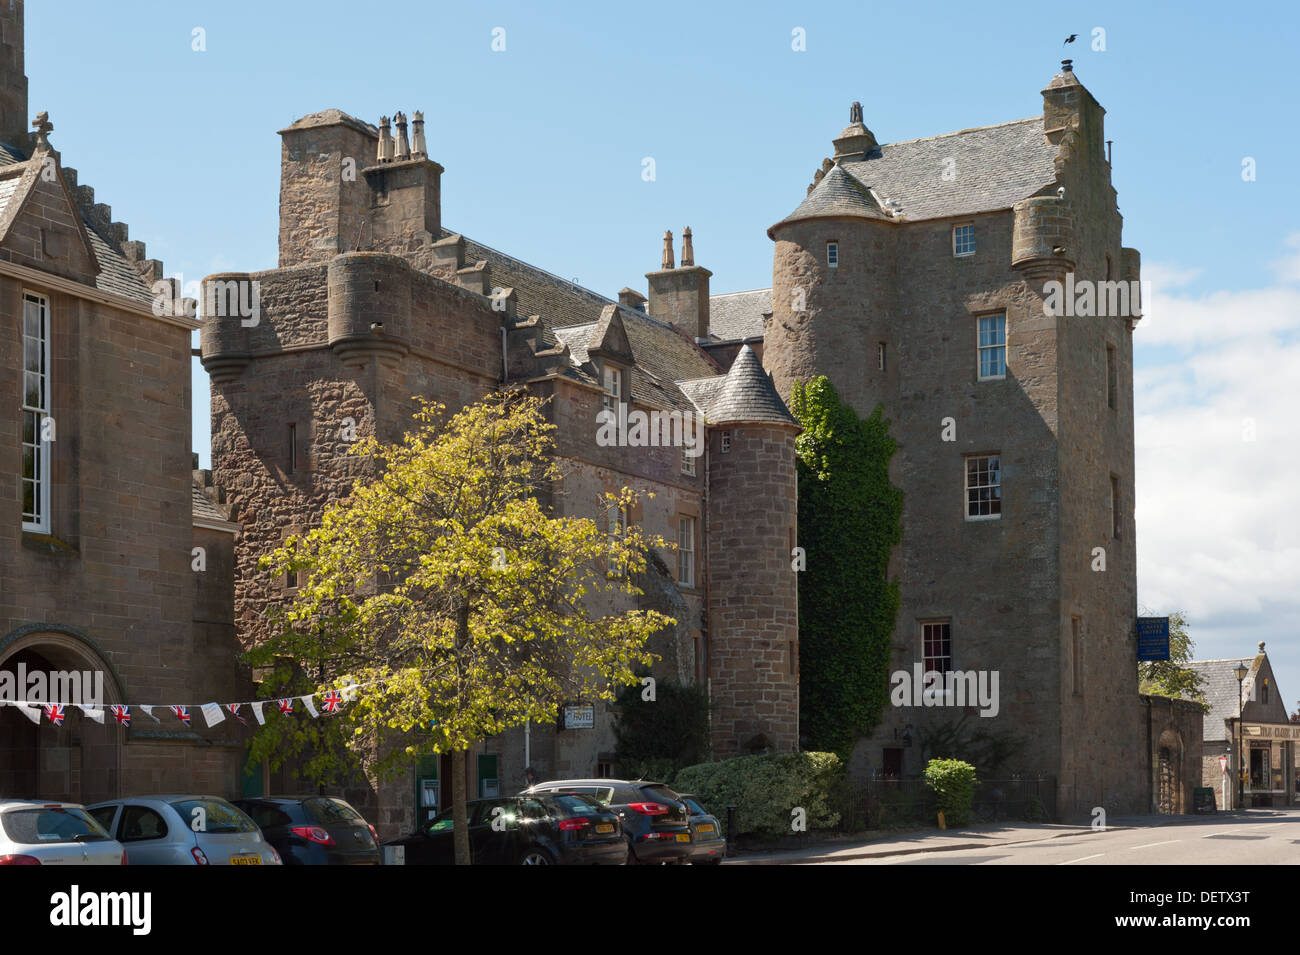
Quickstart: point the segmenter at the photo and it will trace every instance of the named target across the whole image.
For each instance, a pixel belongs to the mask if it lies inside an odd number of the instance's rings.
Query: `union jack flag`
[[[175,715],[187,726],[191,725],[191,717],[187,707],[184,705],[172,705],[170,708]]]
[[[129,726],[131,721],[130,710],[129,705],[110,705],[110,711],[117,721],[119,725],[125,726]]]
[[[292,715],[293,711],[293,702],[292,698],[286,698],[277,701],[280,712],[285,715]]]
[[[42,707],[49,720],[56,726],[62,726],[65,718],[65,712],[64,705],[55,703],[46,705]]]
[[[239,715],[239,710],[242,704],[236,703],[226,704],[226,707],[230,714],[242,724],[247,725],[243,717]]]
[[[342,701],[342,695],[336,690],[330,690],[323,696],[323,709],[327,712],[339,712]]]

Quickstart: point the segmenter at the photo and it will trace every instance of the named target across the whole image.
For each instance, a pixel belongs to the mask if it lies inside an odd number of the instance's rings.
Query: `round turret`
[[[410,333],[410,266],[404,258],[386,253],[356,252],[338,255],[329,262],[327,280],[328,306],[328,331],[330,347],[346,361],[376,358],[393,363],[408,351],[407,341]]]

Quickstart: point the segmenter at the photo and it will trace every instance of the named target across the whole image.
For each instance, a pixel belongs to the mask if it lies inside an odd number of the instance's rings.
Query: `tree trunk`
[[[470,865],[471,861],[468,822],[466,782],[466,752],[463,748],[452,751],[452,785],[455,865]],[[461,649],[469,643],[469,604],[462,604],[457,613],[456,646],[458,656]]]
[[[468,823],[466,779],[466,751],[457,749],[453,751],[451,760],[454,837],[454,856],[456,865],[471,865]]]

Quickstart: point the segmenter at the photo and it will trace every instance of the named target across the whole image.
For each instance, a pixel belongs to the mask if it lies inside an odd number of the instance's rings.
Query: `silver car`
[[[0,799],[0,865],[126,865],[126,854],[121,844],[112,839],[84,807],[76,803],[56,801]]]
[[[246,814],[222,798],[202,795],[155,795],[126,798],[98,803],[89,807],[90,814],[125,847],[129,865],[281,865],[282,861],[278,853],[263,837],[258,827]]]

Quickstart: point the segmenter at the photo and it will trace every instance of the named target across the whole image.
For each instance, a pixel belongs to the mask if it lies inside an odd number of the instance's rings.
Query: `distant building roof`
[[[1239,686],[1233,672],[1237,664],[1244,663],[1250,668],[1246,679],[1241,685],[1243,695],[1249,696],[1251,684],[1265,658],[1262,653],[1250,657],[1231,658],[1187,662],[1184,667],[1197,673],[1201,678],[1201,690],[1209,707],[1204,717],[1203,739],[1218,740],[1225,738],[1225,721],[1238,717],[1238,696]]]
[[[223,511],[210,501],[196,481],[192,481],[192,518],[194,526],[203,526],[211,529],[232,532],[239,530],[240,524],[231,521]]]
[[[765,320],[772,314],[772,288],[711,295],[709,299],[709,330],[711,339],[715,338],[719,341],[733,341],[760,338],[764,335]]]

